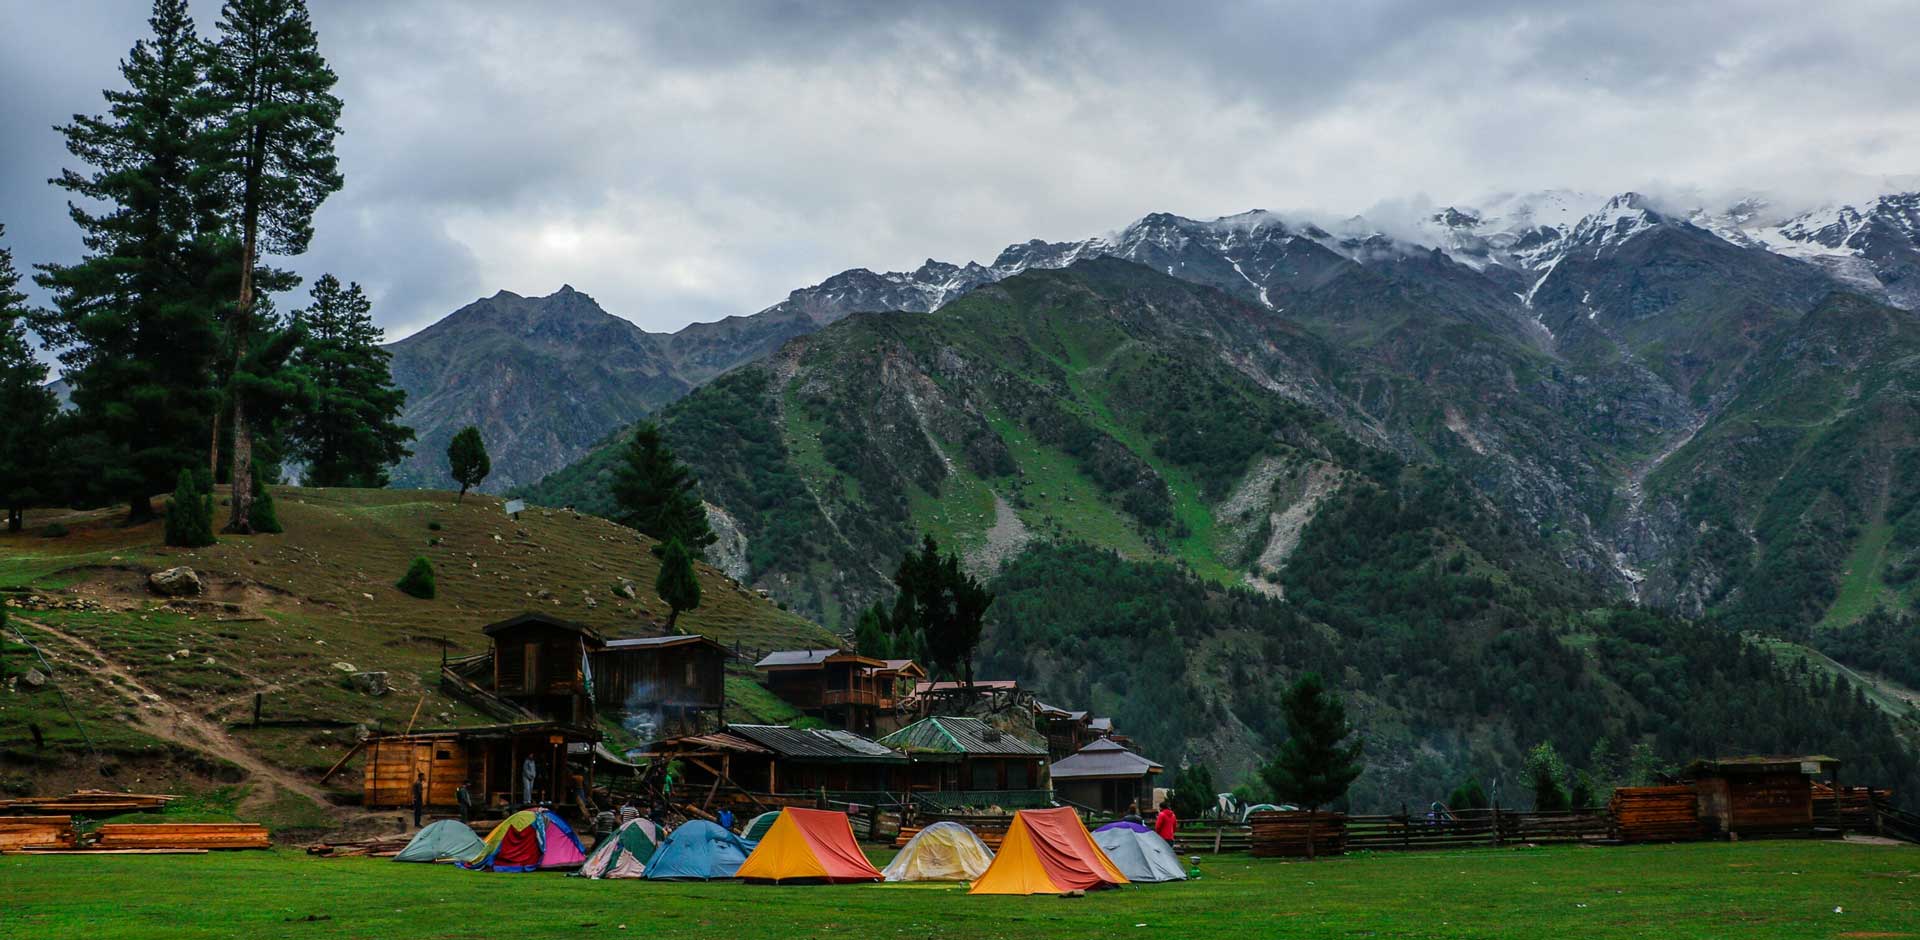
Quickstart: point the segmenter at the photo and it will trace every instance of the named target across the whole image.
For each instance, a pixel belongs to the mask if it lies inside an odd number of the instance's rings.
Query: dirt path
[[[242,802],[243,809],[270,801],[277,790],[298,794],[325,808],[332,806],[323,792],[293,773],[267,763],[238,744],[216,724],[168,701],[85,639],[38,621],[19,617],[20,621],[74,651],[101,664],[98,671],[113,681],[108,684],[122,694],[132,693],[131,709],[136,727],[147,734],[230,762],[248,772],[250,781],[258,785]]]

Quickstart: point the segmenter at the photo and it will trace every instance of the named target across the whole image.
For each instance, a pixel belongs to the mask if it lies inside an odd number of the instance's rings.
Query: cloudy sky
[[[543,295],[568,282],[649,330],[755,311],[844,268],[908,269],[926,258],[985,261],[1013,240],[1084,238],[1158,209],[1205,217],[1257,207],[1341,214],[1544,187],[1715,193],[1756,187],[1800,201],[1855,194],[1920,169],[1920,7],[1911,2],[1412,2],[1179,4],[1101,0],[1079,3],[526,3],[515,0],[312,0],[313,13],[346,106],[340,151],[348,186],[323,207],[312,252],[291,265],[309,276],[327,271],[366,283],[389,335],[400,336],[496,289]],[[145,4],[131,0],[0,0],[0,219],[19,263],[73,259],[80,247],[60,193],[44,183],[69,161],[53,125],[76,111],[96,112],[127,48],[145,33]],[[194,13],[210,30],[218,5],[203,1]]]

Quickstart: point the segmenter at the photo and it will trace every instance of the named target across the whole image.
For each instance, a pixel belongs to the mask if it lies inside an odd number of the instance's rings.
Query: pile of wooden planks
[[[1318,856],[1343,854],[1346,846],[1346,815],[1340,813],[1293,811],[1256,812],[1251,818],[1251,854],[1255,857],[1307,857],[1311,822],[1313,855]]]
[[[0,816],[0,851],[16,851],[34,847],[72,848],[78,845],[78,838],[70,816]]]
[[[162,824],[107,824],[100,826],[96,834],[95,848],[106,849],[263,849],[271,847],[268,832],[263,825],[248,823],[220,823]]]
[[[171,800],[177,799],[175,795],[125,793],[101,790],[85,789],[63,796],[41,796],[10,799],[0,799],[0,813],[37,813],[98,816],[127,812],[160,810]]]
[[[391,857],[400,853],[411,841],[410,837],[397,837],[385,839],[375,839],[321,843],[308,846],[307,854],[322,857],[352,857],[356,856]]]
[[[1683,841],[1699,840],[1706,837],[1706,830],[1699,816],[1694,787],[1682,786],[1624,787],[1615,790],[1609,805],[1614,837],[1624,842]]]

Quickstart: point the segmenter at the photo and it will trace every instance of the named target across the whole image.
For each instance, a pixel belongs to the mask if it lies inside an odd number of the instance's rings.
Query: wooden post
[[[257,691],[253,698],[253,726],[257,728],[260,724],[262,715],[263,699],[263,693]]]
[[[1493,845],[1497,846],[1501,844],[1501,816],[1500,809],[1496,800],[1492,808],[1492,826],[1491,841]]]

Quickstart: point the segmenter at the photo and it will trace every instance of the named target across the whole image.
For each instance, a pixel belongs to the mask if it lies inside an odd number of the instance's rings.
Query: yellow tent
[[[922,881],[970,881],[980,877],[993,862],[994,854],[973,831],[956,822],[942,821],[933,824],[915,835],[882,871],[888,882]]]
[[[1073,810],[1065,807],[1046,810],[1019,810],[991,866],[972,884],[971,894],[1055,894],[1129,884],[1128,880],[1113,864],[1095,842]]]
[[[871,865],[859,847],[845,813],[821,810],[786,808],[737,871],[736,877],[746,880],[777,882],[791,880],[838,882],[881,881],[883,875]]]

